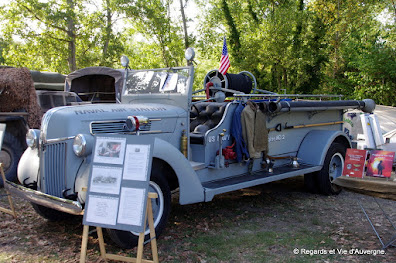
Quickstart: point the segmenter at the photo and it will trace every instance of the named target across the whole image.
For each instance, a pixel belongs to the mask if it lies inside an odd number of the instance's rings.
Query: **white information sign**
[[[144,201],[147,196],[145,189],[135,188],[130,188],[122,187],[121,192],[121,196],[117,222],[122,224],[139,225],[143,224],[143,214],[144,208],[143,210]]]
[[[146,145],[128,144],[126,148],[125,161],[124,169],[123,174],[123,180],[130,180],[147,181],[148,172],[147,174],[150,155],[150,145]]]
[[[93,162],[90,170],[83,223],[85,225],[98,226],[106,228],[138,232],[144,232],[145,226],[144,218],[145,218],[150,175],[152,162],[152,155],[154,139],[149,137],[133,135],[110,135],[95,137],[95,142],[93,156]]]
[[[89,206],[85,212],[87,221],[101,224],[112,225],[116,225],[116,219],[115,215],[117,214],[119,198],[115,197],[108,196],[90,195],[90,201]]]

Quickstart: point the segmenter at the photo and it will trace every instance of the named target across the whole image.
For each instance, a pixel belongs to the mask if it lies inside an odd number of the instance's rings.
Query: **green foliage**
[[[5,62],[5,60],[3,56],[3,50],[7,48],[7,42],[0,37],[0,65],[3,65]]]
[[[142,63],[152,59],[154,63],[148,64],[144,63],[143,67],[153,66],[172,67],[184,65],[184,50],[182,30],[181,26],[172,22],[169,10],[170,1],[152,0],[135,0],[133,5],[126,5],[118,8],[129,18],[132,28],[127,31],[129,36],[135,36],[140,35],[141,40],[137,44],[135,40],[129,42],[134,49],[139,48],[135,51],[134,58],[131,65],[140,68]],[[157,61],[158,57],[154,58],[147,58],[144,56],[153,56],[153,54],[160,57],[161,61]],[[138,56],[135,54],[141,54]]]
[[[12,43],[3,51],[6,64],[19,67],[23,66],[31,69],[52,71],[67,73],[76,69],[91,66],[99,65],[114,66],[124,48],[119,44],[120,34],[113,33],[112,28],[108,29],[105,15],[99,11],[92,12],[83,0],[64,0],[60,1],[52,0],[43,2],[38,0],[13,0],[0,14],[7,23],[3,30],[4,37]],[[106,39],[109,39],[105,59],[101,55]]]
[[[196,3],[200,10],[195,26],[195,36],[190,35],[187,40],[196,50],[196,72],[194,89],[201,89],[204,76],[209,70],[218,68],[224,35],[227,39],[231,63],[230,74],[248,70],[255,75],[259,88],[282,93],[319,94],[323,93],[342,94],[351,99],[375,98],[376,102],[391,105],[395,104],[396,18],[394,1],[354,0],[308,0],[249,0],[237,1],[215,0],[189,0],[181,3]],[[22,66],[37,70],[45,70],[68,73],[75,68],[98,66],[119,67],[119,57],[124,54],[129,55],[132,68],[172,67],[185,65],[184,54],[184,34],[180,11],[180,2],[175,0],[103,0],[99,1],[81,0],[13,0],[0,11],[0,17],[5,23],[1,28],[0,63],[12,66]],[[382,24],[376,19],[381,12],[386,12],[391,16],[390,23]],[[187,20],[191,24],[190,12],[185,9]]]

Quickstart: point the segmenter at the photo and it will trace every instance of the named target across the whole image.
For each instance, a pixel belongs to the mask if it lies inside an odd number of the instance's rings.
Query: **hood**
[[[160,130],[163,132],[173,132],[177,118],[183,116],[187,116],[187,112],[181,108],[170,105],[143,103],[145,104],[96,104],[60,107],[49,110],[43,117],[42,126],[42,133],[45,134],[46,139],[53,139],[64,138],[74,136],[80,133],[90,134],[92,126],[100,123],[102,127],[104,123],[110,127],[102,133],[115,133],[119,132],[120,128],[115,128],[113,124],[122,128],[122,122],[129,116],[144,116],[157,121],[151,123],[156,130]]]

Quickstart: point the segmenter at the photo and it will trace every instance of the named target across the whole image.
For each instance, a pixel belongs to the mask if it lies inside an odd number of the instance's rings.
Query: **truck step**
[[[321,166],[316,166],[305,164],[300,164],[300,168],[291,168],[290,166],[276,167],[272,173],[263,170],[249,174],[248,173],[236,176],[214,181],[206,182],[202,184],[204,188],[205,194],[205,201],[211,201],[215,195],[228,192],[271,182],[305,174],[317,171],[321,169]]]
[[[190,163],[192,167],[195,171],[200,170],[205,168],[205,163],[196,162],[192,161],[190,161]]]

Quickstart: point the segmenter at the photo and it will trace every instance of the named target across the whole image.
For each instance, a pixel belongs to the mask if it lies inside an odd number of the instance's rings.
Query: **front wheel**
[[[170,212],[171,200],[171,194],[169,186],[167,181],[162,174],[161,167],[152,167],[151,178],[150,176],[149,192],[153,192],[158,194],[158,198],[152,200],[152,205],[154,221],[155,233],[157,238],[161,233],[164,229],[168,220]],[[119,230],[113,229],[105,229],[112,240],[112,241],[122,248],[131,248],[136,247],[138,243],[139,233]],[[145,240],[148,240],[150,235],[148,225],[145,232]]]
[[[33,203],[32,204],[32,205],[35,211],[41,216],[51,222],[57,222],[70,220],[73,216],[73,215],[66,213],[50,208],[40,205]]]
[[[346,152],[346,147],[339,143],[333,143],[330,147],[326,155],[323,167],[318,173],[318,177],[317,178],[318,182],[318,186],[320,193],[327,195],[332,195],[341,193],[341,188],[333,183],[335,179],[342,175],[344,165],[344,161]]]
[[[14,136],[10,133],[6,132],[4,137],[2,146],[0,150],[0,164],[2,162],[6,180],[15,182],[17,178],[17,168],[20,157],[21,158],[24,148],[18,138]],[[0,187],[3,186],[3,181],[0,176]]]

